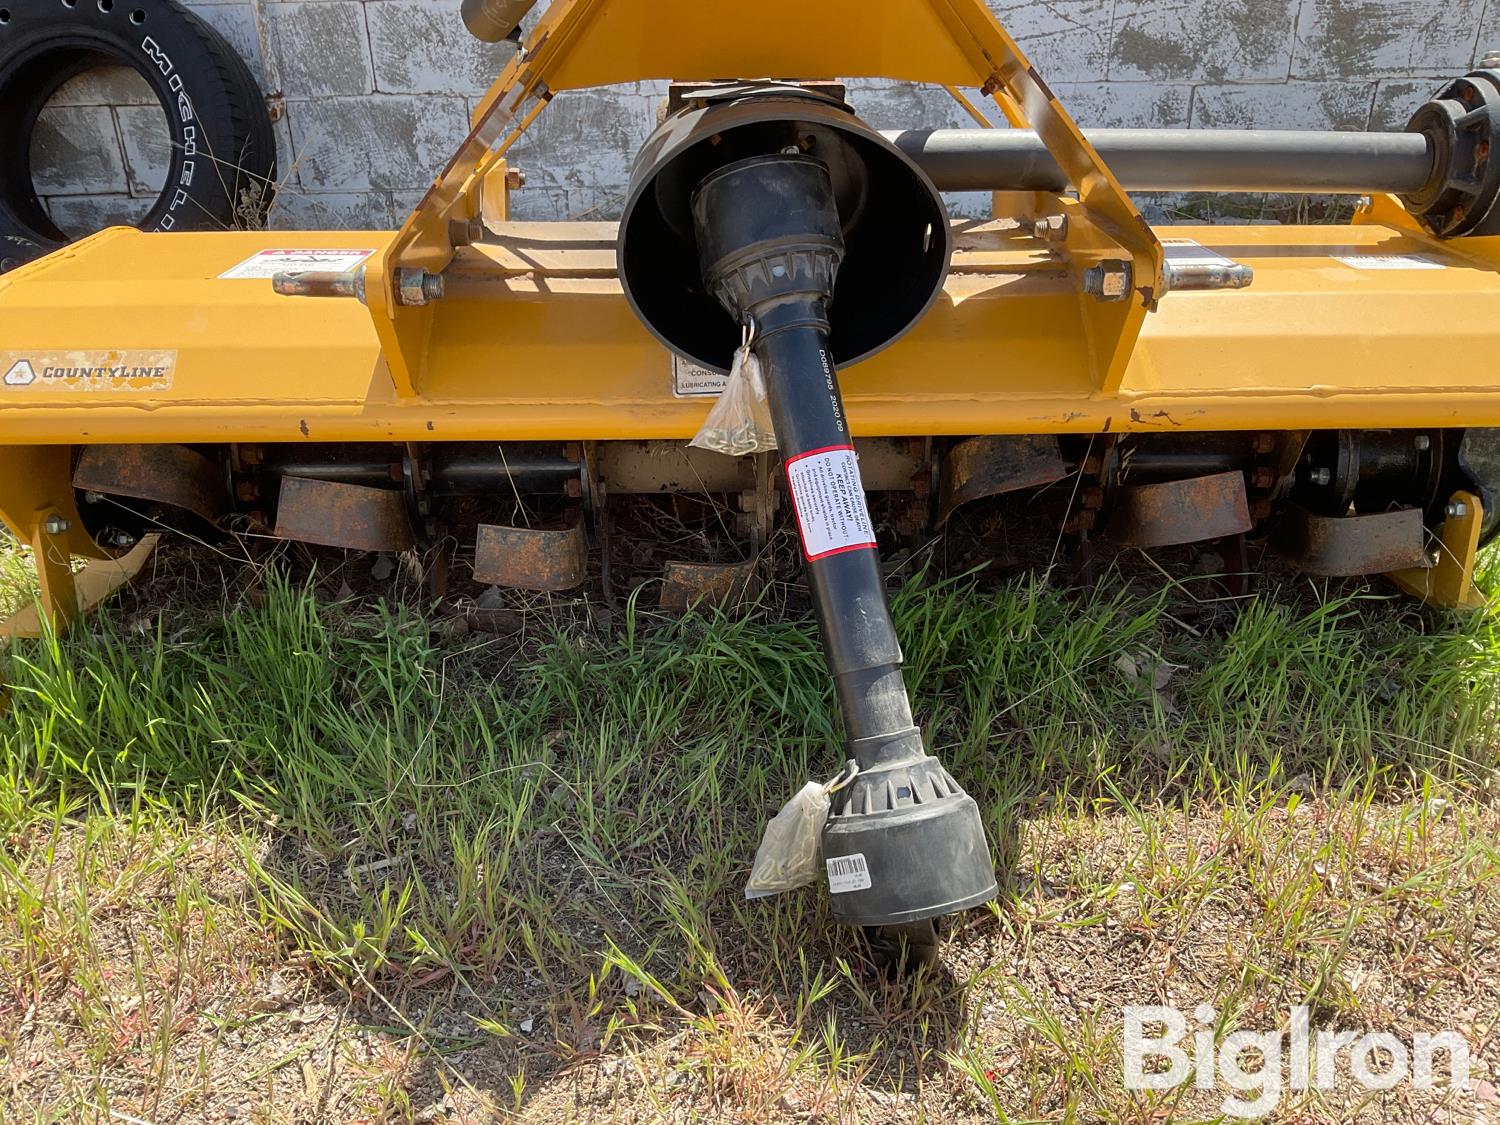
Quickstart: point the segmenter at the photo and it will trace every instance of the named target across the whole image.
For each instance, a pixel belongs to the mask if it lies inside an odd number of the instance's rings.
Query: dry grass
[[[1361,1091],[1342,1067],[1334,1090],[1286,1093],[1275,1120],[1500,1121],[1500,810],[1493,722],[1500,663],[1493,616],[1448,619],[1367,593],[1290,589],[1226,611],[1185,591],[1067,594],[1033,583],[980,592],[967,585],[908,585],[897,607],[920,712],[934,743],[985,810],[1002,876],[999,902],[957,921],[935,971],[894,983],[875,973],[859,935],[832,927],[820,892],[746,904],[740,892],[761,822],[806,777],[827,774],[837,755],[824,680],[804,622],[769,613],[668,623],[630,612],[601,632],[559,608],[556,633],[456,636],[397,604],[337,602],[266,572],[225,598],[219,614],[135,599],[65,641],[25,645],[1,658],[12,708],[0,722],[0,1117],[7,1121],[755,1121],[1218,1120],[1225,1091],[1129,1092],[1122,1087],[1122,1008],[1131,1003],[1211,1004],[1216,1034],[1282,1025],[1292,1005],[1310,1005],[1315,1027],[1458,1030],[1474,1059],[1469,1089]],[[1166,662],[1177,670],[1156,689],[1128,672]]]

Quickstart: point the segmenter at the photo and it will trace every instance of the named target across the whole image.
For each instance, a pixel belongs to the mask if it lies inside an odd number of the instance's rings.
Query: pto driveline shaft
[[[988,901],[997,889],[977,805],[926,751],[901,673],[902,655],[885,595],[876,542],[829,345],[828,308],[845,249],[829,171],[820,161],[797,155],[778,154],[743,159],[707,176],[694,195],[693,212],[705,280],[720,302],[749,329],[763,370],[827,660],[858,776],[837,795],[823,841],[835,917],[856,925],[903,924],[946,914]]]

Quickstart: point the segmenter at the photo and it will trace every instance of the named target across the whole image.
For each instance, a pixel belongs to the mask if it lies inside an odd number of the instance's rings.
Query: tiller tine
[[[86,445],[73,472],[72,484],[78,490],[163,504],[187,511],[215,524],[228,510],[227,478],[222,466],[186,446],[173,444],[139,445]]]
[[[281,484],[274,535],[278,537],[314,544],[371,552],[398,552],[413,549],[415,542],[404,494],[398,491],[346,483],[288,476]]]
[[[1294,504],[1289,506],[1273,540],[1274,548],[1296,568],[1308,574],[1326,577],[1357,577],[1432,565],[1425,550],[1426,537],[1421,510],[1414,509],[1354,516],[1320,516]]]
[[[562,529],[537,529],[485,524],[479,525],[475,549],[474,580],[484,584],[543,592],[559,592],[576,588],[586,580],[588,572],[588,545],[584,525],[575,519]]]
[[[971,501],[1017,490],[1045,485],[1065,478],[1068,474],[1055,437],[1047,435],[1005,435],[975,437],[956,444],[943,459],[940,508],[936,523],[940,528],[958,507]]]
[[[1244,474],[1237,470],[1177,481],[1121,487],[1116,495],[1116,508],[1110,520],[1110,537],[1121,546],[1146,548],[1198,543],[1241,534],[1251,530],[1253,523],[1249,511]]]
[[[704,564],[670,561],[665,565],[664,580],[659,605],[663,611],[682,612],[699,603],[715,606],[733,605],[750,592],[755,572],[755,562],[724,564]]]

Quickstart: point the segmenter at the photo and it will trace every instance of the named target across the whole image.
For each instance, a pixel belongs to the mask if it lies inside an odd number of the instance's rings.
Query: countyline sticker
[[[0,396],[62,392],[144,392],[168,390],[172,387],[178,353],[174,350],[50,350],[46,351],[0,351]]]

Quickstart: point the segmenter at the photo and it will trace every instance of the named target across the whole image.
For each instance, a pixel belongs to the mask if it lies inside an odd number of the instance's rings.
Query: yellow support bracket
[[[497,219],[483,204],[493,199],[491,172],[558,91],[661,79],[688,82],[773,75],[792,81],[834,74],[849,78],[884,78],[980,92],[993,98],[1014,126],[1034,128],[1077,189],[1079,202],[1071,207],[1063,254],[1081,312],[1093,383],[1102,396],[1118,392],[1147,313],[1155,308],[1164,288],[1162,247],[1122,187],[983,0],[752,0],[707,4],[700,0],[555,0],[476,109],[473,128],[396,237],[366,268],[367,302],[398,397],[422,396],[435,323],[431,306],[401,304],[398,270],[442,271],[453,258],[452,224],[481,216]],[[1107,300],[1085,294],[1084,276],[1095,266],[1106,266],[1117,282]]]
[[[1451,514],[1438,529],[1437,563],[1431,568],[1410,568],[1390,573],[1388,577],[1407,593],[1426,602],[1447,608],[1482,609],[1488,602],[1473,580],[1484,510],[1479,497],[1465,491],[1456,491],[1448,502]]]

